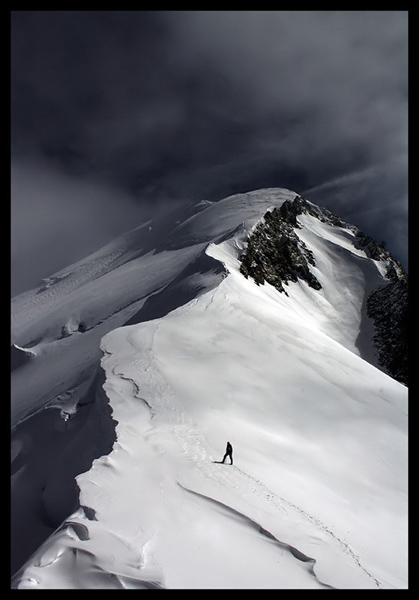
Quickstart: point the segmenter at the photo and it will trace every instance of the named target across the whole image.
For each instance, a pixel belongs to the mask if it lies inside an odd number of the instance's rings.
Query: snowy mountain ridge
[[[36,293],[30,292],[15,299],[15,344],[33,355],[16,368],[16,422],[40,408],[48,395],[80,385],[80,375],[98,354],[94,344],[100,342],[105,389],[117,427],[112,452],[93,461],[92,467],[77,477],[80,504],[14,576],[15,588],[402,588],[407,586],[407,388],[379,370],[373,342],[373,325],[366,311],[370,294],[388,284],[390,257],[369,258],[356,229],[287,190],[275,189],[239,194],[211,205],[200,205],[200,211],[167,228],[164,244],[152,249],[146,235],[141,250],[137,240],[150,229],[135,230],[119,240],[69,270]],[[267,280],[265,243],[277,237],[264,228],[271,215],[282,209],[290,226],[276,241],[283,249],[292,238],[291,254],[297,245],[308,262],[293,261],[297,276],[283,282],[285,294]],[[39,388],[30,407],[20,391],[30,375]],[[228,439],[234,446],[234,465],[217,465]],[[62,374],[53,383],[46,378],[43,362]],[[254,252],[244,274],[242,265],[250,247]],[[319,284],[314,287],[299,275],[308,272]],[[265,278],[255,283],[251,270],[256,268]]]
[[[12,426],[49,402],[59,402],[59,394],[76,385],[80,378],[80,370],[88,370],[100,357],[99,342],[105,333],[126,322],[139,312],[150,297],[160,293],[187,270],[183,278],[204,286],[206,278],[212,286],[211,268],[205,263],[208,271],[202,273],[199,259],[205,256],[205,249],[209,241],[228,235],[239,225],[241,216],[255,223],[279,196],[276,189],[233,196],[203,209],[201,205],[190,215],[182,209],[178,218],[170,213],[166,219],[159,219],[151,225],[147,223],[126,233],[88,257],[54,275],[37,289],[27,291],[12,299],[11,308],[11,341],[13,352],[30,352],[38,356],[38,360],[25,365],[25,370],[17,370],[12,377]],[[55,382],[39,375],[41,361],[48,362],[48,371],[56,370]],[[66,355],[65,372],[54,361],[54,355],[60,358],[63,351]],[[67,337],[68,332],[83,333],[83,344],[77,336]],[[283,191],[284,198],[291,198],[296,195],[292,192]],[[195,262],[197,271],[189,273]],[[27,392],[28,385],[32,391],[29,400]]]
[[[408,296],[408,277],[401,264],[393,258],[387,250],[353,225],[346,223],[329,211],[316,206],[297,195],[293,202],[285,201],[280,207],[268,212],[249,237],[245,253],[241,257],[240,271],[246,277],[251,276],[257,284],[270,283],[279,291],[287,294],[284,285],[291,281],[295,282],[299,279],[306,281],[310,287],[319,290],[322,286],[308,265],[315,266],[314,256],[295,231],[302,228],[297,219],[298,215],[309,214],[317,219],[354,235],[353,248],[362,250],[367,257],[377,261],[377,266],[384,275],[385,284],[366,295],[367,310],[363,320],[370,319],[374,324],[374,332],[372,339],[377,358],[375,361],[371,352],[366,358],[406,385],[408,381],[407,347],[408,329],[407,318]],[[378,302],[386,308],[378,308]]]

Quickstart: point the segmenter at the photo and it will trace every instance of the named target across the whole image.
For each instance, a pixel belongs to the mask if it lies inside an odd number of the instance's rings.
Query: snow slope
[[[201,272],[199,258],[204,255],[207,242],[230,235],[243,219],[250,226],[271,206],[293,198],[295,194],[286,190],[272,190],[237,195],[207,207],[198,206],[189,218],[183,209],[153,223],[147,223],[123,235],[85,259],[53,275],[38,288],[22,293],[11,300],[11,342],[14,351],[31,355],[35,360],[28,360],[12,373],[12,391],[11,414],[12,426],[48,404],[61,405],[61,394],[73,389],[71,399],[74,407],[83,391],[77,389],[100,357],[99,340],[108,332],[125,323],[141,310],[149,298],[161,293],[180,277],[188,276],[185,286],[203,288],[212,287],[217,280],[211,271]],[[190,266],[195,260],[197,271],[190,273]],[[170,304],[171,298],[165,298],[163,304]]]
[[[179,224],[167,238],[168,264],[191,259],[193,247],[225,265],[228,274],[220,283],[163,317],[109,331],[101,340],[102,366],[107,376],[104,388],[112,407],[117,439],[110,455],[95,460],[90,470],[77,477],[81,505],[39,549],[14,578],[15,588],[281,588],[398,589],[407,587],[407,389],[364,359],[372,353],[367,343],[368,324],[362,311],[367,294],[383,280],[384,267],[353,246],[351,230],[322,223],[309,214],[297,217],[303,228],[297,233],[314,253],[316,267],[311,267],[323,288],[315,291],[303,282],[289,284],[286,297],[267,284],[260,286],[240,275],[238,257],[248,233],[268,208],[296,195],[285,190],[264,190],[225,199]],[[234,466],[212,463],[222,458],[227,439],[233,444]]]
[[[114,425],[101,390],[100,340],[109,331],[126,323],[136,323],[162,316],[219,283],[223,277],[223,266],[205,253],[208,239],[216,239],[230,236],[242,218],[251,225],[270,206],[295,197],[291,191],[269,190],[236,196],[216,204],[202,201],[190,206],[184,205],[126,233],[88,257],[51,276],[38,287],[13,298],[11,309],[11,419],[12,423],[11,442],[11,574],[15,573],[45,539],[72,511],[78,497],[74,477],[96,458],[109,452],[114,440]]]

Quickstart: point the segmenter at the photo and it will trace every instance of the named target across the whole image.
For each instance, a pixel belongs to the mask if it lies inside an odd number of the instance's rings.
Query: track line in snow
[[[193,471],[197,470],[204,479],[211,478],[240,495],[255,494],[269,503],[286,516],[296,511],[319,530],[331,537],[335,542],[374,583],[377,588],[381,588],[380,582],[363,566],[359,557],[346,542],[341,539],[324,523],[318,518],[292,502],[272,491],[262,482],[235,465],[233,467],[236,476],[232,478],[230,472],[213,472],[208,466],[212,459],[210,447],[205,437],[199,430],[199,426],[182,409],[176,394],[165,378],[159,364],[159,360],[152,351],[153,339],[159,325],[158,323],[140,339],[137,337],[131,341],[127,336],[136,352],[122,372],[113,372],[116,376],[131,383],[134,397],[145,403],[150,412],[153,422],[148,437],[149,441],[157,435],[160,441],[158,445],[164,447],[169,444],[171,454],[176,447],[182,457],[191,460]],[[179,485],[191,492],[188,471],[178,474],[182,483],[178,480]],[[213,300],[213,294],[209,294],[209,302]],[[221,501],[208,497],[215,502]],[[163,488],[159,491],[164,495]]]
[[[274,492],[258,479],[247,473],[237,465],[233,465],[233,472],[237,473],[247,481],[247,489],[252,493],[264,498],[278,510],[287,515],[292,511],[296,511],[305,519],[315,525],[315,527],[333,538],[334,542],[338,544],[346,554],[350,556],[358,567],[372,580],[377,588],[381,589],[380,583],[362,564],[360,558],[352,549],[350,545],[337,536],[330,528],[317,517],[309,513],[299,506]],[[235,488],[238,493],[242,493],[244,491],[239,489],[240,486],[237,481],[235,486],[233,478],[223,471],[214,473],[204,468],[206,464],[211,459],[202,446],[200,454],[196,453],[192,458],[196,460],[199,471],[223,484]],[[195,440],[200,447],[205,437],[189,430],[189,441]],[[200,494],[200,493],[189,489],[178,481],[178,484],[193,493]],[[190,453],[191,445],[185,443],[184,448],[186,454],[186,447]],[[181,427],[175,432],[179,435],[181,432]],[[213,498],[207,497],[216,502],[223,503]],[[333,587],[320,581],[318,582],[329,587]],[[237,510],[231,507],[227,507],[233,511]],[[251,518],[244,515],[243,516],[250,519]],[[236,511],[241,515],[240,511]]]
[[[165,388],[159,399],[161,403],[164,396],[164,411],[170,410],[170,429],[163,433],[163,437],[168,434],[173,436],[183,456],[187,457],[196,463],[200,473],[234,489],[239,492],[239,481],[234,486],[234,480],[224,472],[215,475],[206,468],[208,461],[212,459],[207,447],[205,437],[197,431],[196,425],[181,412],[176,405],[173,392],[168,394],[169,387],[165,381],[163,387]],[[379,581],[363,566],[360,559],[348,544],[341,539],[326,525],[317,517],[309,513],[299,506],[272,491],[262,482],[235,465],[233,470],[246,480],[246,487],[252,493],[264,498],[278,510],[285,514],[289,514],[290,509],[296,511],[322,531],[332,537],[342,550],[352,558],[356,564],[367,576],[373,580],[376,587],[381,588]],[[140,386],[130,377],[118,372],[118,376],[132,384],[135,397],[144,402],[150,411],[152,419],[161,413],[140,394]],[[206,497],[206,495],[190,489],[178,481],[179,485],[188,491]],[[152,429],[153,434],[159,434],[159,426],[157,423]],[[287,545],[290,549],[292,546],[274,538],[278,543]],[[334,587],[318,580],[325,587]],[[211,501],[225,504],[208,496]],[[225,505],[229,510],[236,511],[231,507]],[[244,518],[251,519],[238,511]]]
[[[317,517],[313,516],[297,505],[272,492],[261,482],[241,469],[236,467],[241,474],[254,482],[267,492],[266,497],[272,498],[274,504],[277,505],[274,499],[279,498],[281,502],[296,510],[305,518],[314,524],[327,534],[334,538],[334,539],[355,562],[359,568],[363,570],[367,576],[373,580],[377,588],[381,589],[381,586],[379,582],[362,564],[359,558],[348,544],[342,540],[332,531]]]
[[[247,525],[257,530],[259,534],[265,537],[269,540],[273,542],[281,548],[287,550],[295,558],[303,563],[307,563],[308,571],[316,580],[323,587],[330,589],[337,589],[332,586],[319,580],[314,570],[316,559],[308,556],[293,546],[282,541],[277,538],[270,532],[264,528],[258,523],[243,513],[220,501],[205,494],[200,493],[190,489],[179,483],[177,484],[186,491],[220,507],[224,510],[240,518]]]

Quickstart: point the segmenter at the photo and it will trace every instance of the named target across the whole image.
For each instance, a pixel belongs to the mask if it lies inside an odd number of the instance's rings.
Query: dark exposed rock
[[[408,277],[401,264],[393,258],[386,248],[358,229],[355,238],[355,247],[363,250],[370,259],[386,262],[386,277],[390,282],[386,285],[381,287],[371,293],[367,300],[367,314],[372,319],[374,326],[373,342],[377,352],[378,362],[383,369],[391,376],[402,383],[408,386]]]
[[[308,266],[315,266],[315,260],[312,252],[298,236],[296,230],[301,228],[296,217],[305,212],[335,227],[343,227],[353,232],[355,248],[362,249],[368,258],[385,263],[388,284],[373,291],[367,299],[367,313],[374,326],[373,342],[376,350],[379,364],[389,375],[406,385],[408,384],[408,345],[407,341],[408,321],[408,277],[401,264],[393,258],[383,245],[378,243],[355,226],[345,222],[328,210],[317,206],[297,195],[293,202],[286,201],[278,208],[266,213],[262,222],[258,224],[248,239],[247,247],[240,259],[241,263],[240,270],[245,277],[252,277],[258,286],[266,282],[288,295],[283,285],[302,279],[315,289],[321,289],[321,285]]]
[[[315,266],[314,256],[294,230],[299,228],[296,218],[308,205],[301,197],[297,196],[293,203],[286,201],[279,208],[265,214],[264,219],[255,229],[249,238],[246,250],[242,256],[240,271],[246,278],[251,276],[258,285],[262,284],[266,281],[272,285],[279,291],[287,294],[283,286],[290,281],[295,282],[299,279],[305,280],[313,289],[321,289],[321,285],[309,268],[309,264]]]
[[[372,238],[356,228],[355,243],[354,242],[355,247],[363,250],[368,257],[374,260],[383,261],[387,263],[386,272],[386,278],[393,282],[404,281],[407,283],[407,276],[401,264],[393,258],[389,251],[381,244],[378,243]]]
[[[408,385],[408,285],[407,276],[405,280],[392,281],[386,285],[374,291],[367,300],[367,314],[374,322],[374,333],[373,338],[378,357],[378,361],[388,374],[403,384]]]
[[[357,229],[354,246],[363,250],[369,258],[376,260],[386,260],[389,255],[388,251],[369,236]]]

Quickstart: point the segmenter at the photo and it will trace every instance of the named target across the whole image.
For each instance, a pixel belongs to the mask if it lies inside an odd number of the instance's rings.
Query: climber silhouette
[[[229,441],[227,442],[226,451],[222,461],[220,462],[224,463],[228,455],[230,458],[230,464],[233,464],[233,460],[232,455],[233,450],[232,446]]]

